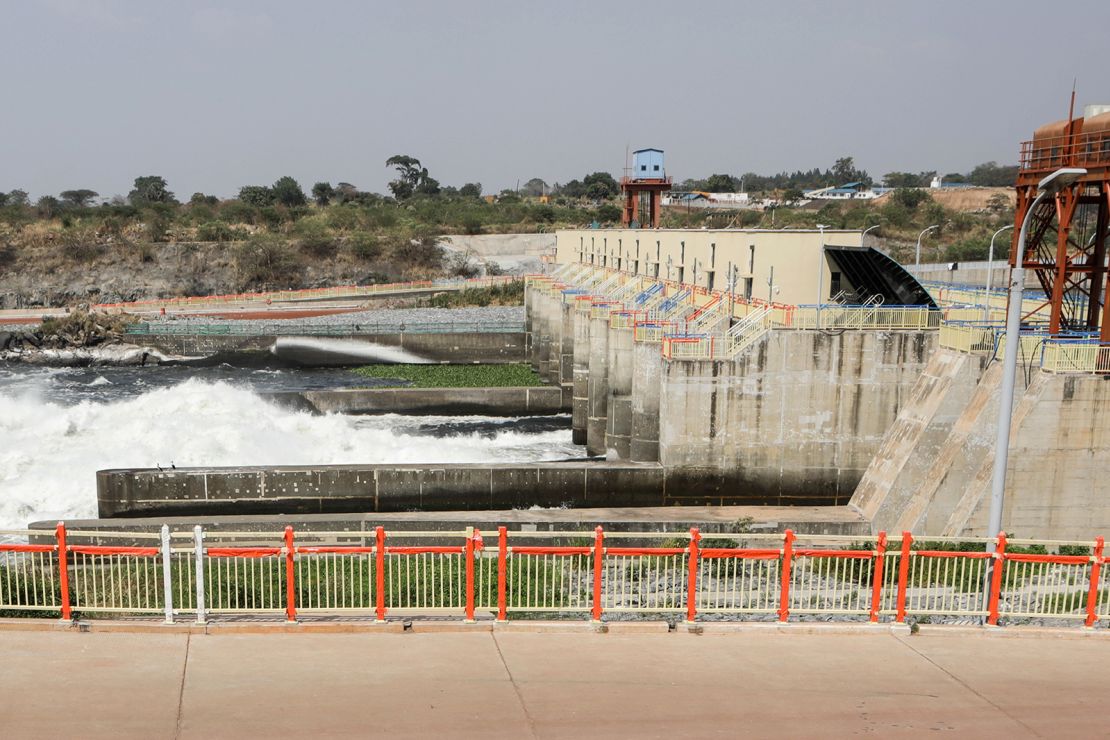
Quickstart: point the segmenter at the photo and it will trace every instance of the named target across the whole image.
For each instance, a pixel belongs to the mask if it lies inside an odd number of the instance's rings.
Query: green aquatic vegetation
[[[387,381],[384,385],[388,387],[441,388],[520,387],[538,387],[544,385],[540,377],[526,364],[470,365],[433,365],[429,364],[407,365],[397,364],[393,365],[380,364],[358,367],[352,372],[364,377]]]

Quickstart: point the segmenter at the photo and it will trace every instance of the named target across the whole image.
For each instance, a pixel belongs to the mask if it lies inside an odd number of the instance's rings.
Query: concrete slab
[[[1100,736],[1108,734],[1097,683],[1110,662],[1110,641],[1060,638],[1026,631],[1023,639],[999,640],[992,631],[934,628],[911,637],[861,625],[850,632],[796,625],[769,625],[745,631],[662,632],[665,623],[644,623],[656,632],[639,634],[614,628],[605,634],[589,623],[559,633],[544,621],[445,633],[405,632],[218,634],[68,632],[5,631],[0,637],[0,724],[4,737],[160,738],[339,737],[626,737],[647,738],[761,736],[818,737],[864,734],[907,738],[934,731],[975,737]]]
[[[0,731],[8,738],[169,738],[175,735],[182,678],[190,635],[178,634],[83,634],[73,631],[66,633],[36,632],[6,632],[0,639]]]

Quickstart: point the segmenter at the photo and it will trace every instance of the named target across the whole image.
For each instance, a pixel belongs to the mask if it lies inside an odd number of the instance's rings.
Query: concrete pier
[[[654,462],[659,460],[659,431],[660,427],[659,404],[659,393],[662,365],[659,342],[635,341],[633,348],[633,371],[631,397],[631,428],[630,459],[635,462]]]
[[[558,386],[562,389],[564,404],[568,407],[572,406],[573,396],[574,370],[575,322],[576,317],[573,303],[562,303],[560,307],[560,345]]]
[[[607,454],[614,459],[629,460],[632,431],[633,352],[633,330],[629,328],[609,328],[608,345],[608,390],[605,446]]]
[[[589,369],[591,338],[591,324],[588,311],[576,311],[574,318],[574,334],[572,380],[572,440],[574,444],[586,445],[587,441],[587,430],[589,414]]]
[[[591,455],[606,455],[607,406],[609,393],[608,388],[608,361],[609,317],[590,318],[590,339],[588,373],[588,389],[587,452]]]

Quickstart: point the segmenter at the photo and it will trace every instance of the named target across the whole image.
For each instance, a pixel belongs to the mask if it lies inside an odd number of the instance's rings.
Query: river
[[[483,417],[314,415],[282,408],[265,401],[259,392],[375,385],[375,381],[338,369],[304,370],[252,370],[228,367],[196,368],[161,366],[142,368],[43,368],[20,365],[0,365],[0,528],[21,528],[33,520],[96,517],[95,470],[120,467],[251,465],[528,462],[582,457],[582,448],[572,444],[567,416],[512,419]]]

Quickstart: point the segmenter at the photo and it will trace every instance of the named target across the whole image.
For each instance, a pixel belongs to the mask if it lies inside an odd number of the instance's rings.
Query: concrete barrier
[[[421,511],[451,510],[456,511],[541,507],[658,506],[666,504],[664,474],[661,465],[582,461],[564,463],[492,464],[356,465],[207,468],[104,470],[97,473],[98,508],[101,517],[156,515],[207,515],[234,514]]]
[[[546,387],[505,387],[501,388],[397,388],[375,389],[336,389],[293,392],[277,392],[261,394],[281,406],[320,413],[336,413],[356,415],[393,413],[398,414],[473,414],[489,416],[535,416],[559,414],[570,410],[563,402],[563,394],[560,388]]]

